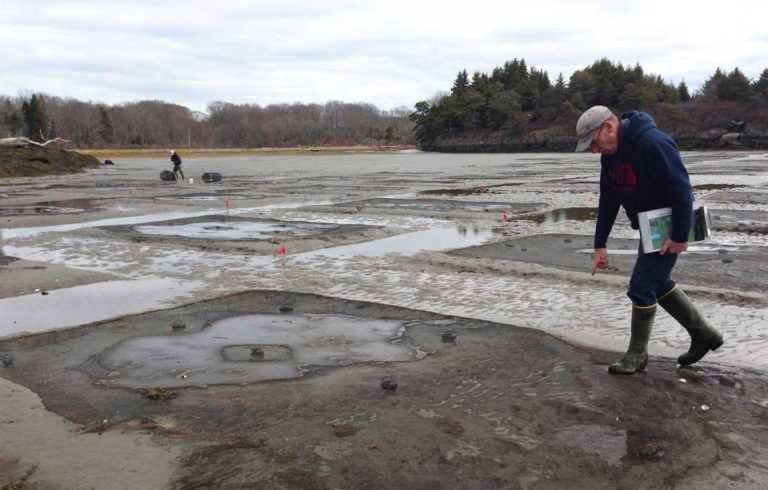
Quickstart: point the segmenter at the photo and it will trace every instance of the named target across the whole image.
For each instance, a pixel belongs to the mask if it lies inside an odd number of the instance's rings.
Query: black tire
[[[167,170],[163,170],[160,174],[160,179],[163,181],[175,181],[176,179],[175,174],[171,171]]]
[[[221,182],[222,180],[222,176],[220,173],[216,172],[207,172],[202,174],[202,179],[204,183]]]

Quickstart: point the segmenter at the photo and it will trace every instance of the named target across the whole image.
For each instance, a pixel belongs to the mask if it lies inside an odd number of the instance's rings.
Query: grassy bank
[[[82,172],[87,168],[100,166],[101,162],[95,157],[72,151],[50,148],[29,147],[31,148],[0,148],[0,178],[27,177],[49,175],[70,174]]]

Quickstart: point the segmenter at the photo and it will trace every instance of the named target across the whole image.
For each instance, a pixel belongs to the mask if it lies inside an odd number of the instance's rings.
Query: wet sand
[[[694,368],[678,369],[674,357],[688,347],[685,332],[660,313],[651,343],[652,362],[646,372],[626,379],[608,376],[605,369],[627,342],[629,309],[624,293],[637,244],[635,234],[620,220],[611,239],[612,269],[593,278],[587,270],[596,195],[596,162],[587,155],[433,155],[405,152],[399,154],[299,157],[194,158],[184,162],[195,183],[161,183],[156,177],[164,163],[149,159],[126,160],[79,176],[8,180],[0,189],[3,251],[8,257],[0,267],[0,354],[13,356],[13,365],[0,367],[3,439],[0,443],[0,485],[25,480],[34,488],[101,488],[104,475],[111,475],[114,488],[502,488],[761,488],[768,475],[768,407],[765,275],[768,156],[762,153],[696,153],[685,156],[698,196],[714,210],[715,236],[680,259],[680,282],[726,337],[726,345]],[[170,400],[143,399],[136,389],[157,386],[177,392]],[[200,184],[197,173],[216,170],[226,177],[221,184]],[[90,447],[82,457],[58,447]],[[398,382],[395,390],[381,389],[384,377]],[[242,322],[233,338],[227,322]],[[443,342],[446,330],[456,334],[456,342]]]

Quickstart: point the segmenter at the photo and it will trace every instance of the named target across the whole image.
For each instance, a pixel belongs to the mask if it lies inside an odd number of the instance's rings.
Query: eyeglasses
[[[596,133],[593,139],[591,140],[589,148],[592,152],[597,151],[601,148],[598,141],[603,127],[603,124],[601,124]]]

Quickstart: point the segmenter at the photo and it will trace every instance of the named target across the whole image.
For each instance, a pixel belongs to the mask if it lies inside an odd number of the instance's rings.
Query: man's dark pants
[[[671,278],[671,274],[677,259],[677,254],[669,253],[662,255],[657,252],[647,254],[643,253],[641,244],[638,251],[638,257],[630,281],[628,295],[634,305],[640,307],[647,307],[656,305],[658,300],[675,287],[675,283]]]

